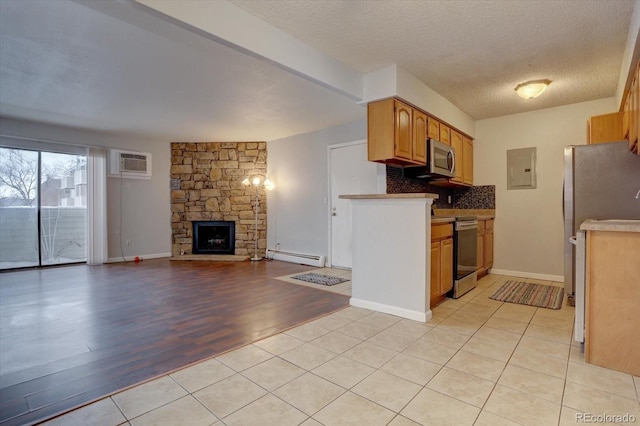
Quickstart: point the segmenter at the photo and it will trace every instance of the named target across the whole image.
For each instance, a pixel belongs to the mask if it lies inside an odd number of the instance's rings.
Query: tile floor
[[[122,392],[50,421],[48,425],[278,425],[392,425],[564,425],[588,423],[586,415],[635,416],[628,418],[609,418],[620,423],[640,422],[640,378],[586,364],[579,345],[572,343],[573,308],[565,306],[559,311],[498,302],[487,297],[509,277],[490,275],[480,280],[477,288],[460,299],[449,299],[433,310],[433,319],[425,324],[362,309],[351,307],[285,332]]]

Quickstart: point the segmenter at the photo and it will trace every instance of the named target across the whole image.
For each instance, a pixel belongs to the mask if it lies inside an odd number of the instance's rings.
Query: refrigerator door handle
[[[576,248],[575,279],[575,312],[574,335],[574,339],[578,342],[583,343],[585,339],[585,319],[586,285],[586,248],[587,240],[585,231],[578,231],[577,235],[574,237],[576,242],[577,250]]]
[[[564,227],[564,286],[565,292],[568,296],[568,301],[570,305],[574,305],[575,282],[574,277],[575,260],[574,256],[575,252],[575,247],[571,244],[570,239],[576,232],[574,220],[574,177],[573,173],[574,165],[574,146],[568,146],[564,148],[564,165],[563,188],[562,199]]]

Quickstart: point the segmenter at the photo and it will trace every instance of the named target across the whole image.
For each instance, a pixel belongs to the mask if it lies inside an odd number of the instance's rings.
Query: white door
[[[330,187],[331,240],[330,244],[331,248],[330,256],[331,266],[351,268],[352,264],[351,229],[351,223],[352,217],[350,200],[339,199],[338,195],[351,194],[371,194],[385,191],[383,187],[380,192],[378,182],[378,174],[379,166],[375,163],[367,161],[367,147],[366,140],[343,146],[329,147]]]

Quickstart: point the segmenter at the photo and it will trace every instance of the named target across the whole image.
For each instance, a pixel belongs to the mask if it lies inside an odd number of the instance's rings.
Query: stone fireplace
[[[255,228],[255,188],[242,185],[242,181],[247,177],[266,176],[267,152],[265,142],[208,142],[204,143],[171,143],[171,201],[172,255],[193,254],[194,230],[193,222],[235,222],[234,250],[229,254],[241,255],[253,255]],[[267,218],[266,195],[264,188],[259,188],[258,243],[259,255],[264,256],[266,247]]]

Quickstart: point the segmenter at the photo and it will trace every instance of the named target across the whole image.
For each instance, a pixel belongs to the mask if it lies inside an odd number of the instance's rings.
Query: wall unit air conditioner
[[[127,178],[150,179],[151,177],[152,163],[151,161],[151,153],[147,153],[118,150],[110,150],[109,161],[109,177]]]

